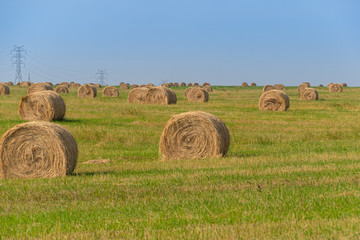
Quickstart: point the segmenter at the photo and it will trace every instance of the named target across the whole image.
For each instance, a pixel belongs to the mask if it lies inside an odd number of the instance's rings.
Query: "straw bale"
[[[57,86],[54,90],[55,92],[60,94],[60,93],[64,94],[68,94],[69,92],[68,87],[67,87],[64,85],[61,85]]]
[[[281,111],[285,111],[289,108],[290,102],[289,98],[286,93],[280,90],[268,90],[270,91],[263,92],[263,93],[260,98],[259,103],[259,109],[262,110]]]
[[[176,104],[177,100],[176,95],[174,91],[170,89],[165,87],[160,86],[158,87],[150,87],[145,96],[145,102],[149,104],[166,104],[164,105],[171,104]]]
[[[85,85],[80,86],[78,89],[77,93],[78,97],[82,97],[95,98],[97,94],[97,90],[96,87],[88,84],[83,84]]]
[[[102,92],[102,96],[105,97],[118,97],[119,95],[119,91],[116,87],[112,86],[108,86],[104,88]]]
[[[319,95],[318,94],[317,90],[316,90],[312,88],[305,88],[301,93],[301,100],[318,100]]]
[[[28,94],[41,91],[53,91],[53,88],[50,86],[44,83],[35,83],[30,85],[27,92]]]
[[[208,102],[209,98],[209,95],[207,91],[202,88],[193,87],[187,94],[187,98],[189,102]]]
[[[335,84],[331,84],[329,88],[329,92],[333,93],[334,92],[342,92],[342,90],[343,90],[341,85],[337,83],[333,83]]]
[[[9,95],[10,93],[10,89],[6,84],[0,83],[0,95]]]
[[[131,103],[145,103],[145,98],[146,94],[149,90],[148,88],[144,87],[136,87],[131,90],[128,95],[128,102]]]
[[[274,87],[271,85],[265,85],[263,88],[263,92],[269,91],[270,90],[274,90]]]

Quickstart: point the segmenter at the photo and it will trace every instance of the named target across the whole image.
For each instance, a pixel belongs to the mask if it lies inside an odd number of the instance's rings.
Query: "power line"
[[[105,79],[107,79],[107,72],[106,74],[105,70],[98,70],[98,72],[96,74],[96,80],[99,80],[99,84],[102,85],[106,85],[105,83]]]
[[[10,50],[12,55],[14,51],[14,54],[11,59],[12,59],[13,63],[12,63],[13,65],[16,64],[15,80],[14,83],[17,84],[18,82],[22,82],[22,75],[21,66],[25,66],[25,65],[24,61],[26,60],[25,56],[22,55],[27,53],[26,52],[23,48],[23,46],[15,46],[14,44],[14,49]]]

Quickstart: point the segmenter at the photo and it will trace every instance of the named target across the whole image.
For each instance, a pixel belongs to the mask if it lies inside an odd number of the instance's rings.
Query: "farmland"
[[[79,145],[78,163],[73,174],[64,178],[42,179],[14,179],[0,180],[0,239],[17,238],[40,238],[76,239],[80,238],[215,239],[257,238],[261,239],[326,238],[360,238],[360,151],[359,147],[360,129],[360,88],[344,88],[343,93],[329,93],[328,88],[316,88],[319,93],[319,101],[301,101],[296,87],[288,87],[285,91],[290,99],[290,106],[287,112],[259,111],[258,101],[262,91],[262,87],[228,87],[214,86],[207,103],[189,103],[183,95],[185,87],[173,88],[178,98],[176,105],[128,104],[127,99],[128,90],[120,90],[119,98],[102,97],[100,91],[95,99],[76,97],[76,88],[70,88],[70,93],[63,96],[67,108],[65,120],[55,122],[70,130]],[[175,114],[199,110],[207,112],[220,118],[230,131],[230,147],[226,157],[217,159],[188,159],[168,161],[161,161],[158,151],[160,136],[167,121]],[[21,97],[26,94],[26,88],[12,86],[10,96],[0,96],[0,135],[17,124],[24,122],[18,115],[18,107]],[[97,164],[82,164],[88,160],[110,159],[109,163]]]

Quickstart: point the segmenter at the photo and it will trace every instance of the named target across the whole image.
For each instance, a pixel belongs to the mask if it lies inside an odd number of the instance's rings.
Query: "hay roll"
[[[286,93],[280,90],[268,90],[270,91],[263,92],[263,93],[260,98],[259,103],[259,109],[262,110],[281,111],[286,111],[288,108],[290,104],[289,98]]]
[[[77,93],[78,97],[82,97],[95,98],[97,94],[97,90],[96,87],[88,84],[85,84],[83,85],[78,88],[78,92]]]
[[[270,90],[274,90],[274,87],[271,85],[265,85],[263,88],[263,92],[269,91]]]
[[[67,82],[61,82],[60,85],[66,86],[68,89],[70,86],[71,85]]]
[[[318,100],[319,94],[318,96],[318,92],[315,89],[311,88],[305,88],[301,93],[301,100]]]
[[[306,82],[303,83],[299,85],[297,91],[298,89],[299,94],[300,93],[306,88],[310,88],[310,83]]]
[[[69,92],[68,87],[67,87],[64,85],[61,85],[57,86],[54,90],[55,92],[60,94],[60,93],[64,94],[68,94]]]
[[[193,89],[193,87],[189,87],[187,88],[186,88],[184,92],[184,96],[187,97],[188,92],[192,89]]]
[[[209,95],[207,91],[201,88],[193,87],[187,94],[187,98],[189,102],[208,102],[209,99]]]
[[[133,84],[131,87],[131,89],[139,87],[137,84]]]
[[[53,89],[50,85],[43,83],[35,83],[30,85],[28,90],[27,92],[28,94],[41,91],[53,91]]]
[[[256,83],[251,83],[250,86],[257,86]]]
[[[104,88],[102,92],[102,96],[105,97],[118,97],[119,95],[119,91],[116,87],[112,86],[108,86]]]
[[[188,86],[193,86],[193,84],[192,83],[188,83],[187,87]]]
[[[335,84],[331,84],[329,88],[329,92],[331,93],[336,92],[342,92],[342,88],[341,84],[333,83]]]
[[[17,125],[4,134],[0,142],[0,178],[42,178],[64,176],[72,173],[76,166],[78,153],[78,149],[76,141],[69,131],[57,124],[46,122],[30,122]]]
[[[166,104],[164,105],[171,104],[176,104],[177,100],[177,99],[176,95],[174,91],[168,88],[160,86],[161,87],[150,87],[145,96],[145,102],[149,104]]]
[[[0,95],[9,95],[10,93],[10,88],[6,85],[2,83],[0,85]]]
[[[125,84],[120,84],[119,89],[127,89],[125,90],[129,89],[129,86]],[[133,86],[134,86],[134,85],[133,84]]]
[[[244,82],[243,82],[241,86],[244,87],[248,87],[248,83]]]
[[[40,91],[42,92],[37,92],[29,94],[23,97],[22,97],[21,101],[19,105],[19,114],[21,119],[33,121],[34,120],[52,121],[57,120],[63,120],[66,110],[66,106],[64,102],[62,97],[58,94],[52,91]]]
[[[180,86],[186,86],[186,83],[185,82],[181,82]]]
[[[19,84],[19,86],[24,87],[29,87],[32,83],[27,81],[23,81],[23,82],[17,84],[18,85]]]
[[[149,89],[145,87],[136,87],[129,92],[128,97],[128,102],[131,103],[145,103],[145,97]]]
[[[274,87],[275,90],[285,90],[285,86],[282,84],[275,84]]]
[[[184,159],[218,157],[225,156],[228,150],[230,142],[230,135],[228,130],[224,123],[218,118],[208,113],[199,111],[195,112],[189,112],[175,115],[167,122],[160,139],[159,149],[160,153],[164,159]]]
[[[347,84],[346,83],[342,83],[341,86],[343,87],[347,87]]]
[[[210,85],[206,85],[202,88],[208,92],[212,92],[213,90],[211,86]]]
[[[202,87],[204,87],[208,85],[209,86],[211,86],[210,83],[206,82],[205,81],[202,85]]]

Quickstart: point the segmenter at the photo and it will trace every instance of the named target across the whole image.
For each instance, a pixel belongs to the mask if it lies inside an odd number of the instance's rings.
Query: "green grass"
[[[49,239],[105,239],[109,238],[142,239],[280,239],[360,238],[360,151],[359,147],[360,129],[360,88],[345,88],[342,93],[329,93],[327,88],[318,88],[320,99],[316,101],[301,101],[295,87],[289,87],[286,91],[290,98],[290,109],[286,112],[267,112],[258,110],[258,100],[262,92],[262,87],[214,87],[208,103],[188,103],[183,96],[184,87],[174,88],[178,98],[177,105],[163,106],[128,104],[126,100],[128,91],[121,89],[119,98],[102,98],[100,93],[96,99],[77,98],[75,89],[71,89],[70,94],[63,96],[67,106],[66,119],[57,123],[63,125],[73,134],[79,145],[78,164],[73,175],[55,179],[0,180],[0,239]],[[231,133],[231,142],[227,157],[219,159],[207,159],[168,161],[159,161],[158,145],[161,133],[167,121],[175,114],[195,110],[201,110],[214,114],[224,121]],[[0,135],[23,120],[19,118],[17,110],[21,96],[26,94],[26,89],[11,86],[11,96],[0,96]],[[110,159],[110,163],[87,165],[81,163],[96,159]]]

